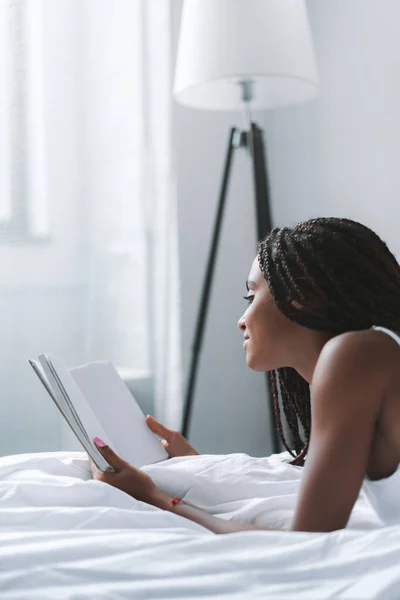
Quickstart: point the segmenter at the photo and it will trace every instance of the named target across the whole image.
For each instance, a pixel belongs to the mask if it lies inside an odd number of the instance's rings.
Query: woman
[[[277,425],[283,444],[293,457],[292,465],[304,465],[297,506],[290,529],[297,531],[331,531],[344,528],[363,484],[371,499],[376,498],[373,481],[400,475],[400,353],[400,293],[400,266],[383,241],[367,227],[348,219],[320,218],[300,223],[292,228],[275,228],[260,245],[259,253],[252,265],[247,285],[249,305],[239,321],[239,327],[243,334],[247,366],[258,371],[269,371]],[[114,474],[100,473],[92,463],[93,477],[119,488],[137,499],[188,518],[219,534],[261,528],[253,525],[219,519],[162,492],[145,473],[124,462],[96,437],[96,445],[115,470]],[[148,424],[153,431],[166,437],[164,443],[171,457],[197,453],[180,435],[167,430],[148,416]],[[282,429],[279,396],[291,435],[291,444],[286,440]],[[400,499],[387,507],[395,519],[400,518],[396,512]]]

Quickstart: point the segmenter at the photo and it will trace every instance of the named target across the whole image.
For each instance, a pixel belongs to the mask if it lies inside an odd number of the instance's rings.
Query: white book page
[[[135,466],[139,467],[168,459],[168,454],[155,434],[151,432],[146,423],[144,414],[113,365],[108,361],[101,361],[70,369],[70,373],[108,435],[111,445],[122,458]]]
[[[52,392],[52,396],[58,406],[80,441],[95,463],[102,471],[106,470],[108,465],[93,443],[93,438],[97,436],[104,440],[106,443],[111,445],[106,433],[98,421],[90,406],[86,401],[81,391],[61,360],[56,357],[47,355],[39,355],[38,360],[46,378],[46,381]]]

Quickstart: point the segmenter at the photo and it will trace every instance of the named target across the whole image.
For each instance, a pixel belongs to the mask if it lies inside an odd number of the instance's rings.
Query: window
[[[0,241],[35,241],[45,239],[48,235],[48,220],[46,200],[46,177],[44,160],[43,91],[42,65],[41,0],[1,0],[0,5],[0,198]]]

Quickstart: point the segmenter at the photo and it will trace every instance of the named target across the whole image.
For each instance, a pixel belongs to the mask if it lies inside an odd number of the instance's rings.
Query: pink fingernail
[[[95,437],[93,440],[96,445],[100,447],[102,447],[106,446],[105,442],[100,439],[101,438]]]

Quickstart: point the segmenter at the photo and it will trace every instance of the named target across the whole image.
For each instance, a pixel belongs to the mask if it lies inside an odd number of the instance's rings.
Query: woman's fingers
[[[117,471],[122,469],[125,463],[112,449],[103,442],[100,438],[96,437],[93,441],[97,448],[104,457],[108,463],[110,465]]]
[[[168,439],[173,433],[173,432],[154,419],[151,415],[147,415],[146,420],[148,426],[151,430],[154,433],[168,440]]]
[[[179,432],[168,429],[158,422],[151,416],[147,414],[146,421],[151,430],[162,438],[160,441],[168,453],[171,458],[182,456],[186,456],[197,455],[198,453]]]

